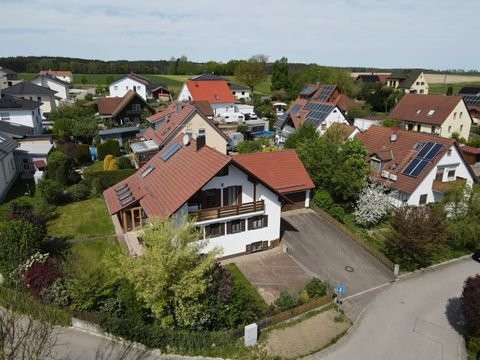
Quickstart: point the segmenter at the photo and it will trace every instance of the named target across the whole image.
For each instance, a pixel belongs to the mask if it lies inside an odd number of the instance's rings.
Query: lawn
[[[115,233],[111,218],[108,213],[103,198],[95,198],[79,202],[76,202],[61,206],[56,209],[56,217],[48,223],[49,236],[71,239],[81,239],[113,236]]]
[[[12,202],[22,202],[20,203],[35,205],[42,201],[39,191],[36,191],[35,183],[33,179],[27,180],[18,178],[12,186],[6,197],[4,201],[0,206],[0,219],[3,219],[9,210],[10,206]]]
[[[271,75],[268,75],[265,80],[258,85],[254,88],[254,93],[257,93],[261,95],[270,95],[271,93],[271,88],[270,90],[271,84]],[[236,83],[241,84],[236,78],[235,76],[225,76],[223,77],[230,81]]]
[[[101,260],[106,253],[110,251],[117,253],[121,252],[120,246],[116,238],[106,238],[75,242],[70,244],[70,254],[72,261],[74,261],[76,265],[86,269],[91,269],[96,268],[101,265]]]

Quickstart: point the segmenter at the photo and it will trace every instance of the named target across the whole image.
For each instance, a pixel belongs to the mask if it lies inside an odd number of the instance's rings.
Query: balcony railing
[[[457,176],[456,180],[445,182],[443,182],[439,180],[434,180],[433,183],[432,188],[433,190],[438,192],[443,193],[450,191],[454,189],[463,187],[466,183],[466,179]]]
[[[201,221],[218,219],[233,216],[240,215],[262,211],[265,209],[264,200],[259,201],[251,202],[238,205],[234,205],[212,208],[196,211],[190,212],[189,215],[193,217],[196,217],[196,221]]]

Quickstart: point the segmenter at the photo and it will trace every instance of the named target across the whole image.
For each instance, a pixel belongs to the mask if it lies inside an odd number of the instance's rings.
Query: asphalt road
[[[311,209],[302,209],[282,213],[282,219],[285,230],[281,241],[288,243],[288,254],[311,274],[329,282],[332,287],[340,283],[345,284],[345,296],[353,295],[389,282],[394,279],[393,272],[387,268],[379,261],[324,218]]]
[[[465,279],[480,272],[480,264],[470,259],[466,259],[429,271],[418,276],[414,275],[390,285],[373,300],[348,335],[333,347],[323,352],[315,354],[307,359],[344,359],[435,360],[440,359],[449,360],[466,359],[464,343],[461,333],[463,329],[463,323],[460,313],[460,297]]]

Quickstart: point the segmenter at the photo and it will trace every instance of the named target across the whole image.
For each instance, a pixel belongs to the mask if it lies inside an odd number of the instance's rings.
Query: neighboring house
[[[242,85],[233,83],[224,78],[214,74],[208,73],[203,74],[199,75],[192,78],[189,80],[196,81],[226,81],[231,91],[233,96],[238,100],[243,99],[246,101],[250,100],[251,96],[251,91],[249,87]]]
[[[151,82],[146,78],[132,72],[115,81],[109,85],[109,93],[111,97],[124,97],[129,91],[133,91],[139,94],[142,99],[146,101],[147,99],[147,87]]]
[[[70,100],[70,96],[69,92],[70,88],[70,84],[58,78],[51,75],[39,75],[34,78],[31,82],[37,85],[45,87],[50,89],[56,92],[55,96],[63,100]],[[58,101],[57,104],[58,106]]]
[[[41,110],[42,103],[37,101],[23,99],[7,95],[3,95],[0,99],[0,122],[7,122],[20,125],[31,128],[35,135],[43,133]]]
[[[379,117],[375,116],[363,116],[360,118],[355,118],[354,121],[354,126],[358,128],[359,130],[364,131],[366,130],[373,125],[381,125],[382,121]]]
[[[57,71],[47,70],[43,70],[39,72],[40,76],[44,75],[51,76],[58,78],[60,80],[69,84],[73,84],[73,75],[71,71]]]
[[[277,130],[276,139],[277,143],[283,144],[288,136],[300,128],[302,124],[306,123],[311,124],[322,136],[332,124],[337,123],[349,124],[343,112],[336,104],[341,95],[337,87],[333,85],[306,85],[302,90],[296,100],[284,114],[278,118],[274,125]]]
[[[13,82],[17,80],[17,73],[9,69],[0,66],[0,90],[9,87],[13,85]]]
[[[2,90],[2,94],[9,95],[22,99],[36,101],[42,103],[40,107],[42,118],[47,118],[50,113],[56,110],[57,99],[58,100],[62,99],[56,96],[56,91],[53,90],[47,87],[40,86],[31,82],[23,81],[6,89]]]
[[[19,147],[14,150],[14,155],[17,171],[25,176],[34,176],[38,172],[39,168],[44,168],[46,165],[48,156],[54,147],[51,136],[28,137],[28,136],[23,139],[18,140]]]
[[[433,202],[438,202],[446,192],[456,187],[460,187],[466,184],[471,186],[477,180],[470,167],[466,162],[457,144],[454,140],[422,133],[394,129],[378,126],[371,126],[368,130],[356,136],[364,145],[368,153],[368,161],[372,170],[370,176],[376,182],[384,184],[391,190],[389,194],[391,203],[396,207],[404,205],[423,205]]]
[[[469,95],[480,96],[480,87],[466,86],[464,87],[463,87],[459,90],[458,95]]]
[[[378,74],[373,73],[371,74],[360,74],[356,77],[355,81],[358,82],[365,84],[385,84],[387,80],[388,75]]]
[[[476,148],[474,147],[461,144],[460,149],[468,165],[474,165],[480,162],[480,148]]]
[[[206,145],[181,134],[133,175],[105,191],[104,195],[109,213],[115,215],[124,232],[141,230],[148,218],[158,218],[162,220],[169,218],[179,219],[186,218],[193,219],[200,232],[200,240],[209,239],[207,250],[218,247],[223,250],[222,257],[244,254],[267,249],[279,244],[282,202],[290,202],[271,184],[267,183],[246,166]]]
[[[190,104],[196,107],[204,116],[213,121],[215,115],[212,108],[209,103],[208,101],[194,101],[190,102]]]
[[[130,89],[123,97],[106,97],[97,99],[98,113],[102,120],[111,121],[113,126],[137,126],[140,124],[142,115],[145,111],[153,115],[155,111],[140,95],[140,94]]]
[[[7,135],[15,139],[21,139],[34,134],[34,130],[33,127],[26,126],[11,122],[7,121],[0,121],[0,133],[6,134]],[[1,101],[0,99],[0,103],[1,105]],[[1,113],[1,108],[0,111]]]
[[[406,93],[419,94],[428,94],[429,87],[423,72],[419,70],[400,70],[392,73],[388,76],[387,80],[386,85],[391,88],[398,88]]]
[[[329,132],[331,131],[335,131],[342,137],[344,141],[353,139],[356,135],[360,133],[360,131],[357,127],[353,125],[341,124],[336,123],[331,126],[327,131]]]
[[[478,125],[480,122],[480,95],[461,95],[468,109],[468,110],[473,122]]]
[[[270,184],[273,188],[288,199],[290,203],[285,203],[282,209],[284,211],[309,207],[310,203],[311,192],[315,187],[305,168],[293,149],[280,151],[255,153],[236,155],[233,158],[236,162],[253,173],[257,177],[266,183]]]
[[[138,142],[131,145],[135,161],[137,166],[141,166],[179,134],[184,133],[194,139],[201,137],[206,144],[220,152],[226,155],[228,139],[224,133],[220,131],[215,123],[207,118],[198,108],[189,103],[177,102],[172,104],[166,109],[151,116],[147,119],[151,124],[151,128],[146,129],[143,135],[147,143]]]
[[[226,112],[234,112],[235,99],[230,90],[226,81],[212,80],[203,80],[199,81],[193,80],[188,80],[183,84],[178,97],[178,101],[190,102],[191,101],[208,101],[214,112],[215,116],[219,116]]]
[[[458,133],[463,138],[468,139],[472,122],[469,112],[461,96],[426,95],[414,94],[405,94],[394,108],[390,114],[391,118],[401,121],[406,130],[411,131],[424,132],[445,137],[451,137],[453,133]]]
[[[151,84],[151,83],[147,85],[146,89],[146,93],[147,99],[160,100],[158,101],[165,102],[170,102],[172,101],[171,94],[169,90],[167,85],[162,83],[155,83]]]
[[[139,127],[135,126],[131,126],[129,127],[119,127],[108,129],[99,130],[98,133],[102,143],[110,139],[117,141],[121,146],[126,141],[133,139],[135,139],[139,131]]]
[[[14,182],[17,176],[17,172],[14,157],[14,150],[18,147],[18,143],[12,138],[6,134],[0,132],[0,203],[3,201],[11,186]]]

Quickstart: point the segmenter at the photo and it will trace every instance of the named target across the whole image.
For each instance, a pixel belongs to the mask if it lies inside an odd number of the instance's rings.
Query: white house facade
[[[56,97],[62,100],[69,100],[70,98],[69,90],[70,88],[69,84],[63,81],[59,80],[54,77],[42,75],[40,75],[31,81],[33,83],[40,86],[46,87],[56,92]],[[59,103],[57,100],[57,105]]]
[[[0,120],[33,128],[34,135],[41,134],[43,131],[41,109],[40,111],[41,104],[40,102],[15,98],[11,96],[5,96],[0,99]]]
[[[131,77],[132,76],[128,76],[128,75],[116,81],[109,85],[109,93],[111,97],[124,97],[126,93],[130,90],[137,92],[146,102],[147,96],[146,88],[147,84]]]
[[[8,191],[15,180],[17,175],[16,167],[13,154],[14,150],[18,145],[15,140],[10,137],[6,134],[0,133],[0,203],[4,199]]]

